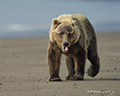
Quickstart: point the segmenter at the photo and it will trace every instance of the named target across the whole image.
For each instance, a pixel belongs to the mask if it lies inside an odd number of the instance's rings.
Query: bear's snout
[[[70,42],[65,42],[62,44],[66,47],[68,47],[69,43]]]
[[[69,46],[69,42],[63,42],[62,51],[65,53],[69,51],[68,46]]]

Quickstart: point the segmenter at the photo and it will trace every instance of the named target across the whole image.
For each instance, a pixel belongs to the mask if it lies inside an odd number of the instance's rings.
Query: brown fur
[[[62,54],[66,55],[66,62],[68,70],[68,75],[66,79],[69,80],[83,80],[84,78],[84,72],[86,60],[88,57],[88,59],[91,63],[92,64],[88,70],[88,75],[92,77],[96,76],[98,74],[100,66],[99,61],[99,59],[97,51],[97,44],[96,35],[93,28],[91,24],[85,16],[81,14],[75,14],[71,15],[70,14],[66,15],[62,15],[57,18],[58,19],[53,19],[53,23],[51,27],[50,34],[49,32],[50,37],[48,49],[47,56],[47,60],[49,65],[49,69],[50,77],[49,81],[61,81],[61,78],[59,77],[60,63],[61,56]],[[66,49],[64,48],[68,48],[68,50]]]

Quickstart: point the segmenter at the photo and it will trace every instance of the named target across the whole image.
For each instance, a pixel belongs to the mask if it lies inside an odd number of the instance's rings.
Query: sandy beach
[[[63,81],[61,82],[47,82],[48,77],[49,79],[49,74],[48,65],[46,61],[46,57],[48,42],[48,37],[44,37],[24,38],[0,39],[0,96],[120,96],[120,32],[115,32],[111,33],[97,33],[98,43],[98,51],[100,59],[101,68],[99,74],[95,77],[94,78],[90,77],[85,74],[84,79],[86,80],[82,81],[66,81],[67,71],[67,69],[64,56],[62,56],[62,62],[60,72],[60,77],[61,77]],[[90,65],[90,63],[87,59],[85,70],[87,70]]]

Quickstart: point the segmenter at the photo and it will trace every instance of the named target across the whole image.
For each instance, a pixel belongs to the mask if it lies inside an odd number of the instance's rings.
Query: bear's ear
[[[58,19],[54,18],[52,22],[55,29],[60,23],[60,21]]]
[[[72,24],[73,27],[76,26],[76,21],[74,20],[73,19]]]

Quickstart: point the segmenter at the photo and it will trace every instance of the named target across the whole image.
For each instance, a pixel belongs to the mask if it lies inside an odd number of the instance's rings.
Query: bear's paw
[[[74,80],[72,81],[77,80],[83,80],[83,78],[76,76],[68,76],[67,75],[66,80]]]
[[[62,81],[62,80],[60,77],[56,77],[52,78],[52,77],[47,81],[52,81],[50,82],[54,81],[52,82],[58,81]]]

